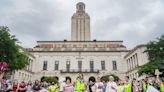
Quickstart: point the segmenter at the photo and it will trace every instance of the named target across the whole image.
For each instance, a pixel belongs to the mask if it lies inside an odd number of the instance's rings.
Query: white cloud
[[[98,0],[22,0],[3,0],[0,4],[0,25],[6,25],[11,29],[11,33],[16,35],[19,40],[21,41],[23,46],[28,47],[34,47],[37,40],[57,40],[70,39],[71,31],[71,16],[75,11],[76,7],[76,3],[80,1],[84,2],[86,5],[86,9],[87,13],[91,16],[91,27],[92,39],[105,40],[124,40],[124,43],[126,46],[131,48],[139,44],[146,43],[149,41],[154,39],[162,34],[164,29],[164,0],[102,0],[104,1]]]

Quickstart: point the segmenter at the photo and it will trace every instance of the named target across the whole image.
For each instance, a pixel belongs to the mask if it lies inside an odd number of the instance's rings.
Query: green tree
[[[147,44],[146,43],[146,48],[147,48],[145,52],[146,54],[147,52],[149,61],[147,64],[140,66],[139,71],[138,70],[139,75],[142,75],[144,73],[148,74],[148,73],[152,75],[154,75],[155,69],[158,69],[162,72],[164,72],[162,69],[164,68],[164,66],[162,62],[164,62],[164,33],[162,36],[158,38],[154,41],[152,41]],[[164,74],[164,73],[162,74],[163,76]]]
[[[109,76],[113,76],[114,77],[114,81],[118,81],[119,79],[119,77],[113,74],[109,75],[106,75],[101,77],[101,81],[105,81],[105,82],[109,81]]]
[[[28,63],[28,57],[26,53],[25,52],[21,52],[20,50],[20,46],[18,46],[18,41],[15,37],[15,36],[10,34],[9,31],[10,31],[8,27],[4,26],[0,26],[0,62],[6,62],[8,65],[8,71],[11,72],[15,70],[23,69]],[[2,71],[0,71],[1,77],[2,78],[4,74],[4,72]]]
[[[52,82],[56,83],[58,79],[57,78],[56,76],[43,76],[41,79],[42,83],[43,82],[53,83]]]

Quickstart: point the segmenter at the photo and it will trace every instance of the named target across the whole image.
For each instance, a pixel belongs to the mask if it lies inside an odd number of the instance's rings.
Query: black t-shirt
[[[40,89],[42,88],[38,85],[33,85],[32,89],[36,91],[42,90]]]

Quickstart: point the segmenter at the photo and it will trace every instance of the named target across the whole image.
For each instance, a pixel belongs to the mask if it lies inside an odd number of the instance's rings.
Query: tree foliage
[[[101,81],[105,81],[105,82],[109,81],[109,76],[113,76],[114,77],[114,81],[118,81],[119,79],[119,77],[113,74],[109,75],[106,75],[101,77]]]
[[[56,76],[44,76],[41,78],[41,82],[45,82],[52,83],[52,82],[56,83],[57,81],[58,80]]]
[[[18,41],[15,37],[15,36],[10,34],[9,31],[10,31],[8,27],[2,26],[0,26],[0,62],[5,62],[7,63],[9,67],[9,71],[12,71],[22,69],[28,64],[28,57],[26,53],[25,52],[21,52],[20,49],[21,48],[17,45]]]
[[[146,46],[147,49],[146,49],[145,53],[149,54],[148,55],[149,62],[147,64],[140,66],[139,71],[138,70],[139,75],[142,75],[144,73],[154,75],[155,69],[158,69],[162,72],[164,72],[164,63],[163,64],[164,60],[164,33],[162,36],[158,38],[154,41],[149,42]],[[162,74],[164,77],[164,73]]]

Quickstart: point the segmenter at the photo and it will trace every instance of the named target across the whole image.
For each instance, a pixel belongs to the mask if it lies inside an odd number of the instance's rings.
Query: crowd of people
[[[88,80],[89,81],[84,80],[84,78],[83,74],[79,74],[79,75],[76,80],[73,83],[70,77],[66,77],[65,79],[60,79],[62,80],[57,79],[57,82],[48,83],[46,82],[41,82],[37,80],[34,83],[30,82],[26,83],[22,81],[23,82],[19,83],[16,81],[5,80],[1,81],[0,86],[0,92],[148,92],[149,89],[150,88],[155,88],[153,89],[157,91],[149,91],[150,92],[164,92],[164,80],[162,80],[157,76],[158,77],[154,80],[150,79],[147,77],[141,80],[135,80],[137,79],[130,80],[128,76],[125,76],[124,80],[122,80],[114,81],[114,77],[113,76],[109,76],[109,80],[107,81],[101,80],[101,78],[100,77],[96,77],[96,79],[93,78]]]

